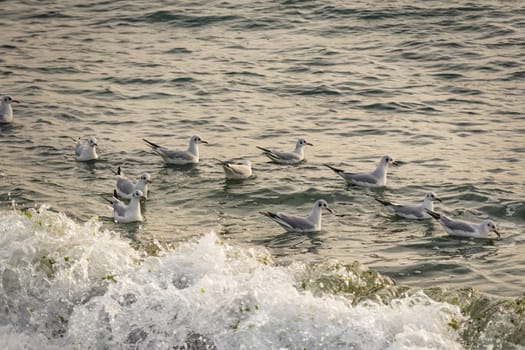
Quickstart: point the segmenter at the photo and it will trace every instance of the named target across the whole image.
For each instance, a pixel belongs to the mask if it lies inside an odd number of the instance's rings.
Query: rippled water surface
[[[9,344],[30,344],[33,332],[51,340],[65,334],[65,345],[91,344],[93,349],[122,343],[145,348],[161,344],[200,343],[199,335],[218,348],[327,347],[374,349],[419,346],[447,349],[523,346],[521,303],[524,288],[525,158],[525,7],[521,1],[237,1],[117,1],[87,2],[2,1],[0,94],[9,94],[22,102],[14,106],[15,123],[0,126],[0,221],[5,233],[0,253],[6,267],[0,267],[5,292],[0,303],[8,316],[0,324],[0,336]],[[419,344],[416,328],[399,333],[388,325],[409,321],[386,317],[386,321],[373,317],[382,306],[360,305],[341,310],[338,288],[329,290],[326,325],[337,319],[359,319],[384,325],[384,333],[373,335],[353,324],[348,327],[368,340],[377,335],[378,343],[348,342],[342,329],[325,329],[326,343],[320,340],[312,324],[295,323],[287,332],[283,323],[313,317],[304,313],[285,317],[282,304],[319,311],[325,301],[306,283],[307,296],[300,294],[308,273],[297,274],[296,265],[334,272],[354,261],[409,291],[411,296],[391,305],[409,319],[414,304],[448,322],[459,321],[464,332],[458,337],[449,334],[455,326],[441,327],[418,320],[435,338]],[[117,282],[86,279],[73,297],[55,284],[58,295],[68,300],[68,307],[42,311],[45,325],[29,326],[22,310],[43,305],[22,298],[15,308],[8,300],[16,300],[16,288],[41,265],[41,256],[61,259],[87,247],[118,255],[109,263],[101,263],[98,277],[117,276]],[[501,239],[461,239],[448,237],[440,225],[429,220],[416,222],[395,218],[374,199],[379,198],[404,203],[418,203],[429,189],[444,199],[435,210],[469,221],[495,220],[503,234]],[[50,227],[68,222],[74,232],[90,231],[92,217],[98,217],[101,232],[134,247],[129,251],[116,242],[76,240],[74,244],[34,252],[29,241],[13,247],[12,241],[41,232],[28,227],[25,209],[49,204],[43,215],[59,214]],[[116,225],[103,197],[110,198],[118,165],[131,177],[150,171],[153,180],[148,201],[143,205],[144,223]],[[259,213],[262,209],[306,215],[319,197],[325,199],[338,215],[323,217],[323,231],[313,234],[289,234]],[[223,291],[203,302],[224,309],[207,315],[168,300],[171,287],[179,298],[197,304],[164,280],[180,279],[164,273],[148,278],[147,269],[176,269],[178,262],[194,267],[182,274],[198,295],[217,287]],[[369,171],[385,153],[403,164],[390,170],[387,187],[376,190],[348,187],[323,162],[351,171]],[[169,167],[141,141],[145,138],[170,148],[186,148],[190,136],[197,134],[210,143],[200,147],[201,162],[195,167]],[[211,246],[215,238],[242,253],[266,248],[275,265],[270,272],[246,257],[213,268],[202,262],[224,253]],[[159,307],[185,309],[178,325],[165,316],[159,329],[185,329],[174,339],[164,339],[144,321],[126,325],[125,316],[151,313]],[[315,145],[306,149],[306,161],[296,167],[271,164],[255,146],[292,150],[299,136]],[[110,301],[133,298],[134,309],[117,311],[111,325],[123,330],[96,344],[83,339],[107,328],[104,319],[87,324],[102,308],[111,309]],[[244,324],[245,317],[231,310],[238,299],[254,308],[269,291],[259,280],[246,282],[244,274],[253,272],[270,286],[284,286],[268,304],[267,314]],[[226,181],[217,160],[251,159],[256,177],[242,182]],[[97,136],[101,160],[89,163],[75,162],[72,138]],[[511,323],[505,313],[498,321],[481,312],[485,295],[493,306],[506,301],[517,307]],[[200,326],[188,321],[200,318],[229,323],[231,333],[243,328],[246,333],[234,344],[212,325]],[[140,255],[181,246],[165,252],[159,263],[134,266]],[[479,338],[479,319],[488,324],[507,325]],[[225,293],[227,283],[248,284],[249,291]],[[16,272],[19,257],[34,267]],[[46,318],[55,312],[62,318],[58,327]],[[255,340],[291,337],[289,342],[256,342]],[[319,342],[297,335],[306,328]],[[227,307],[219,302],[227,295],[236,300]],[[160,295],[146,288],[150,282],[159,286]],[[74,269],[66,263],[60,271],[71,274]],[[220,286],[201,279],[208,273]],[[423,288],[436,302],[416,293]],[[270,327],[263,318],[283,321]],[[154,306],[141,299],[152,293]],[[119,271],[101,271],[122,264]],[[255,339],[245,335],[257,328]],[[284,335],[276,336],[274,330],[283,328]],[[51,227],[43,235],[56,235]],[[82,328],[95,332],[82,336]]]

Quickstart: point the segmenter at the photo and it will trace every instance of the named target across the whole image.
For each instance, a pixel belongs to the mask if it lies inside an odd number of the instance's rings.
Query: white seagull
[[[0,107],[0,123],[11,123],[13,119],[13,113],[11,104],[14,103],[19,103],[19,101],[14,99],[10,96],[6,95],[8,96],[3,96],[2,99]]]
[[[118,194],[114,193],[112,200],[107,200],[112,204],[113,210],[113,217],[116,223],[127,223],[139,221],[143,221],[143,218],[141,214],[140,200],[145,198],[141,190],[134,191],[130,201],[128,205],[119,200],[116,196]]]
[[[322,210],[326,209],[329,213],[333,214],[333,210],[328,207],[326,200],[321,199],[316,201],[310,213],[307,217],[302,217],[293,215],[289,215],[284,213],[260,212],[260,214],[265,215],[280,225],[288,232],[297,232],[301,233],[310,232],[316,232],[321,230]]]
[[[297,140],[295,150],[292,152],[284,152],[276,151],[269,149],[257,146],[256,147],[262,150],[264,155],[271,159],[274,163],[284,164],[288,165],[297,164],[304,160],[304,154],[303,147],[306,145],[312,146],[314,145],[302,138]]]
[[[199,153],[198,144],[207,144],[208,142],[203,140],[198,136],[192,136],[190,140],[188,149],[187,151],[179,150],[169,150],[165,148],[151,142],[145,139],[142,140],[147,143],[153,150],[161,156],[166,163],[176,165],[195,164],[199,162]]]
[[[349,184],[357,185],[367,187],[378,187],[385,186],[387,181],[387,171],[390,164],[394,166],[400,165],[389,156],[385,154],[381,159],[377,167],[373,172],[365,173],[351,173],[331,166],[327,164],[323,164],[332,170],[340,176]]]
[[[230,162],[226,161],[222,161],[217,159],[223,167],[224,172],[227,179],[236,179],[234,180],[246,179],[252,176],[252,171],[251,162],[248,160],[244,160],[241,164],[237,164]]]
[[[401,205],[386,201],[376,198],[376,200],[388,208],[392,209],[396,215],[408,219],[423,219],[430,218],[430,215],[425,210],[434,210],[434,201],[442,202],[435,192],[427,192],[424,197],[423,203],[419,205]]]
[[[454,236],[465,237],[482,238],[487,237],[489,233],[493,231],[497,234],[498,238],[502,237],[501,236],[501,232],[498,231],[495,223],[491,220],[485,220],[479,224],[458,220],[454,220],[445,216],[445,215],[437,213],[427,209],[427,213],[438,221],[449,235]]]
[[[99,157],[96,151],[96,147],[98,146],[97,141],[95,137],[91,136],[87,138],[87,143],[83,144],[81,143],[80,138],[76,141],[75,149],[76,157],[76,161],[86,161],[95,160],[99,158]]]
[[[140,190],[143,194],[144,198],[147,200],[148,186],[151,182],[151,174],[147,173],[142,174],[138,180],[132,180],[124,176],[121,170],[121,167],[119,167],[116,173],[117,177],[116,186],[116,190],[119,197],[126,199],[132,199],[133,194],[136,190]]]

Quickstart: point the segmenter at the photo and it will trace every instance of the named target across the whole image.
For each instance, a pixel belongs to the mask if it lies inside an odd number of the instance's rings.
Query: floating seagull
[[[153,150],[161,156],[166,163],[170,164],[181,165],[190,164],[194,164],[199,162],[199,155],[198,144],[207,144],[208,142],[203,140],[198,136],[192,136],[190,140],[188,150],[186,151],[180,150],[176,150],[172,151],[160,146],[153,143],[145,139],[142,140],[147,143]]]
[[[321,230],[322,212],[323,208],[332,214],[334,213],[328,206],[326,201],[321,199],[316,201],[310,213],[307,217],[302,217],[290,215],[284,213],[260,212],[260,214],[264,215],[276,222],[288,232],[315,232]]]
[[[19,101],[14,99],[10,96],[4,96],[3,95],[2,100],[0,107],[0,123],[11,123],[13,119],[13,113],[11,104],[14,103],[19,103]]]
[[[113,217],[116,222],[121,223],[127,223],[139,221],[143,221],[143,218],[141,214],[140,200],[144,198],[142,191],[138,190],[134,191],[130,201],[128,205],[125,204],[117,198],[117,194],[115,189],[112,200],[107,200],[112,204],[113,210]]]
[[[140,190],[143,194],[144,198],[147,200],[148,186],[151,182],[151,174],[147,173],[142,174],[140,178],[136,181],[128,178],[124,176],[119,166],[116,175],[117,175],[116,190],[119,197],[126,199],[132,199],[133,194],[136,190]]]
[[[425,210],[434,210],[434,201],[442,202],[442,200],[433,192],[427,192],[424,197],[423,203],[420,205],[401,205],[375,198],[376,200],[385,206],[393,210],[395,214],[401,217],[408,219],[421,219],[430,218],[430,215]]]
[[[367,173],[353,173],[345,172],[344,170],[333,167],[327,164],[323,164],[335,172],[344,179],[347,183],[367,187],[376,187],[385,186],[387,181],[387,173],[388,167],[391,163],[394,166],[400,165],[389,156],[385,154],[381,159],[377,167],[373,172]]]
[[[87,138],[87,143],[83,144],[81,143],[80,138],[76,141],[75,149],[76,157],[76,161],[86,161],[95,160],[99,158],[99,157],[96,151],[96,147],[98,146],[97,141],[95,137],[91,136]]]
[[[257,146],[256,147],[262,150],[264,155],[265,155],[269,158],[274,162],[281,164],[291,165],[292,164],[298,164],[304,160],[304,154],[303,147],[306,145],[314,146],[309,142],[302,138],[297,140],[295,150],[292,152],[283,152],[275,151],[265,148]]]
[[[489,233],[493,231],[497,234],[498,238],[502,237],[501,236],[501,232],[498,231],[495,223],[491,220],[485,220],[479,224],[472,223],[464,221],[451,219],[442,214],[437,213],[427,209],[427,213],[438,221],[449,235],[454,236],[467,237],[482,238],[488,236]]]
[[[249,160],[244,160],[241,164],[237,164],[230,162],[218,160],[222,166],[225,173],[227,179],[234,179],[238,180],[242,179],[246,179],[252,176],[252,172],[251,163]]]

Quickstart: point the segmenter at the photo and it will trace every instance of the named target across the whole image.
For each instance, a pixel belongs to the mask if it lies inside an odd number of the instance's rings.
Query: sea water
[[[22,102],[13,106],[15,119],[11,125],[0,125],[0,255],[1,297],[0,342],[7,348],[286,348],[353,348],[357,349],[428,348],[506,349],[523,347],[524,227],[524,66],[525,10],[520,1],[382,1],[239,1],[203,1],[119,1],[81,2],[3,1],[1,19],[0,94],[9,94]],[[448,237],[437,222],[400,220],[380,205],[375,198],[403,203],[419,203],[429,189],[444,199],[435,210],[468,221],[494,220],[503,234],[501,239],[461,239]],[[149,171],[153,179],[142,223],[121,225],[113,222],[106,200],[111,197],[118,165],[131,178]],[[323,216],[323,231],[311,234],[288,234],[258,212],[267,210],[306,215],[320,197],[337,213]],[[375,190],[348,187],[324,163],[352,171],[371,171],[384,153],[403,163],[389,172],[387,187]],[[143,138],[170,148],[184,148],[195,133],[210,143],[200,148],[201,162],[195,167],[168,167],[142,142]],[[306,148],[306,162],[296,166],[270,164],[255,146],[292,150],[299,136],[315,144]],[[251,159],[256,177],[243,182],[227,181],[217,160]],[[74,138],[98,137],[100,161],[89,163],[74,162]]]

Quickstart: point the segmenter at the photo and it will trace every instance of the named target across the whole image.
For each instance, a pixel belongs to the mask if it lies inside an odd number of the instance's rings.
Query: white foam
[[[363,302],[355,306],[342,297],[333,295],[317,296],[297,288],[296,269],[292,267],[274,266],[265,250],[246,250],[222,244],[213,232],[173,250],[164,251],[157,257],[147,257],[131,248],[129,242],[102,228],[96,219],[80,225],[63,215],[45,209],[27,216],[16,212],[0,213],[0,270],[4,287],[0,293],[1,312],[0,343],[13,343],[14,338],[27,348],[54,349],[59,347],[100,349],[107,348],[169,349],[183,345],[186,341],[213,344],[218,349],[304,349],[349,349],[461,349],[457,331],[448,326],[451,320],[463,318],[456,306],[433,301],[422,293],[395,300],[388,305],[372,302]],[[42,261],[42,256],[55,261],[51,264]]]

